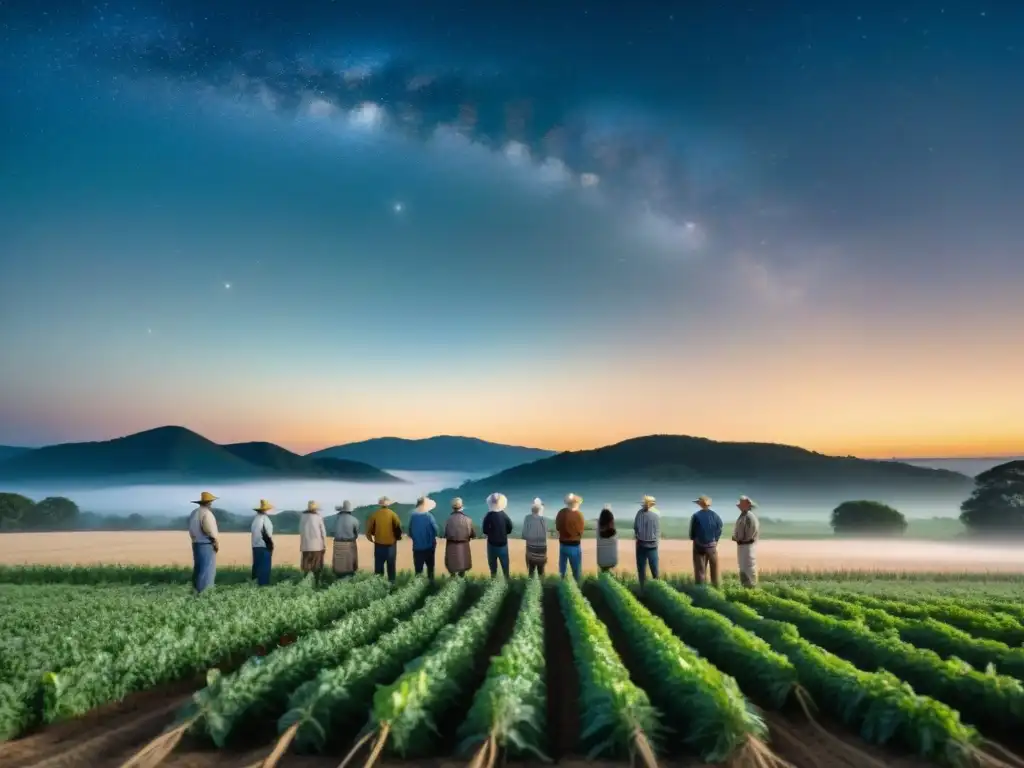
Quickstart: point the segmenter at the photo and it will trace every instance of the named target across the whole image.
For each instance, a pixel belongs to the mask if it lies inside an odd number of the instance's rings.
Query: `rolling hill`
[[[254,443],[221,446],[183,427],[166,426],[106,441],[62,444],[25,451],[0,462],[0,480],[26,483],[53,480],[74,481],[84,483],[115,482],[122,483],[247,480],[261,478],[304,478],[313,477],[355,481],[368,480],[399,482],[398,479],[364,464],[313,461],[269,443]]]
[[[452,436],[436,436],[430,438],[413,440],[393,437],[385,437],[331,447],[309,454],[309,458],[331,458],[358,461],[391,470],[464,472],[470,474],[493,472],[551,457],[555,451],[493,443],[475,438]]]
[[[846,498],[867,498],[904,503],[958,504],[974,487],[971,478],[958,473],[894,462],[830,456],[791,446],[777,444],[720,442],[695,436],[655,435],[636,438],[598,449],[566,452],[436,493],[440,505],[454,494],[463,497],[474,517],[479,518],[486,495],[498,490],[524,511],[533,496],[541,496],[552,510],[560,507],[563,495],[571,490],[583,496],[586,504],[597,505],[606,502],[633,506],[644,493],[654,494],[664,512],[691,512],[690,500],[699,494],[733,498],[745,493],[778,509],[804,507],[825,511]],[[676,504],[683,509],[669,510]]]
[[[17,455],[25,452],[31,450],[31,449],[21,447],[0,445],[0,462],[2,462]]]

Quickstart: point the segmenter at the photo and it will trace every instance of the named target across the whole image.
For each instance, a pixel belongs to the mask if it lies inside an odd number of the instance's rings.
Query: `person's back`
[[[581,511],[577,508],[564,507],[556,514],[555,525],[561,544],[578,545],[582,538],[585,526],[585,521]]]
[[[722,533],[723,523],[720,517],[711,508],[702,508],[693,514],[691,521],[691,530],[690,537],[697,545],[703,548],[708,548],[716,546]]]
[[[359,528],[359,523],[355,516],[348,511],[338,513],[335,525],[334,537],[336,541],[350,542],[354,541],[358,538]]]
[[[438,535],[438,527],[435,519],[430,512],[415,512],[410,515],[409,524],[409,534],[414,551],[423,551],[435,549]]]
[[[370,517],[367,522],[367,537],[372,537],[374,544],[382,546],[390,546],[396,543],[400,535],[400,521],[395,512],[388,507],[379,507]]]
[[[508,536],[512,531],[513,525],[511,520],[505,511],[501,510],[492,510],[486,514],[482,523],[482,531],[489,545],[496,547],[508,546]]]
[[[610,570],[618,565],[618,542],[614,516],[610,507],[606,506],[600,513],[598,521],[597,562],[598,567],[603,571]]]
[[[320,552],[326,550],[326,532],[323,517],[317,512],[303,512],[300,516],[299,530],[300,538],[300,551],[305,552]]]

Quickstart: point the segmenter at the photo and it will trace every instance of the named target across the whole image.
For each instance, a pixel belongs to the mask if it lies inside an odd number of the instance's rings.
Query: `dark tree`
[[[969,530],[980,533],[1013,532],[1024,533],[1024,461],[1017,460],[993,467],[975,478],[975,488],[970,497],[962,503],[960,519]]]
[[[64,497],[47,497],[36,504],[32,514],[34,519],[32,527],[56,530],[70,529],[75,527],[80,511],[77,505],[72,501]]]
[[[35,503],[30,499],[19,494],[11,493],[0,493],[0,529],[11,530],[20,529],[26,527],[30,524]]]
[[[834,509],[831,516],[831,524],[836,534],[870,534],[901,535],[907,527],[907,521],[899,511],[881,502],[867,500],[846,501]]]

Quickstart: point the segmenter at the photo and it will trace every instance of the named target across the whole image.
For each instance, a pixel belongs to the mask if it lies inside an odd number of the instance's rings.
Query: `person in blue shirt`
[[[694,579],[697,584],[705,583],[708,569],[709,570],[712,584],[716,587],[720,585],[717,551],[717,547],[723,528],[723,522],[719,515],[711,509],[712,499],[706,496],[701,496],[694,501],[700,509],[691,516],[689,537],[693,542],[693,557]]]
[[[436,521],[431,512],[436,506],[436,502],[428,497],[420,497],[412,511],[409,522],[409,534],[412,541],[414,569],[416,575],[420,575],[425,568],[429,580],[434,581],[436,547],[439,530]]]

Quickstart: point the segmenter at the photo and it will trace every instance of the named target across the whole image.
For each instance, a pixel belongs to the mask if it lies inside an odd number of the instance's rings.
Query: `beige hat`
[[[340,505],[335,507],[336,512],[345,512],[349,513],[353,511],[353,506],[351,501],[346,500]]]
[[[378,505],[385,508],[390,507],[394,504],[393,500],[389,497],[385,495],[379,498]]]
[[[641,501],[641,505],[646,508],[655,507],[656,501],[655,497],[648,495],[644,495]]]
[[[570,508],[578,508],[583,502],[583,498],[573,493],[566,494],[564,501],[565,505]]]
[[[703,507],[710,507],[712,503],[712,499],[710,497],[702,495],[695,499],[693,503],[697,504]]]
[[[757,504],[751,499],[745,495],[741,495],[738,500],[737,507],[743,507],[744,503],[748,504],[752,508],[756,508]]]
[[[451,506],[452,510],[462,510],[464,506],[462,498],[458,497],[452,499]]]
[[[418,498],[413,511],[422,512],[431,512],[436,506],[436,502],[432,499],[426,496]]]
[[[315,512],[320,511],[321,507],[316,501],[310,500],[307,505],[306,512]]]
[[[267,500],[261,499],[258,507],[253,510],[258,513],[263,513],[268,512],[275,508]]]
[[[507,506],[507,497],[500,493],[492,493],[487,497],[486,501],[489,511],[493,511],[500,512],[505,510]]]

